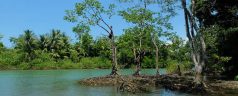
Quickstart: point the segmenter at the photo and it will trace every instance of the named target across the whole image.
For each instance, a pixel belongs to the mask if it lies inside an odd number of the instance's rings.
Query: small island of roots
[[[155,87],[159,88],[162,87],[170,90],[174,90],[182,92],[194,94],[213,95],[215,96],[225,94],[238,94],[237,89],[238,91],[238,81],[231,81],[217,80],[213,80],[205,81],[202,85],[204,86],[197,86],[194,82],[194,80],[192,76],[180,76],[176,74],[167,74],[163,75],[140,75],[136,76],[128,75],[110,75],[98,77],[94,77],[86,79],[79,80],[78,83],[82,85],[89,86],[113,86],[117,87],[117,91],[120,92],[140,93],[143,92],[151,92],[151,89]]]

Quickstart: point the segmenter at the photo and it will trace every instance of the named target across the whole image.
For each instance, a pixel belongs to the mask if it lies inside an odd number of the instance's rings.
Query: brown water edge
[[[226,95],[233,96],[238,96],[238,81],[221,81],[216,80],[207,82],[204,83],[204,87],[195,86],[194,81],[193,83],[193,78],[189,76],[180,76],[173,74],[169,74],[171,75],[162,75],[158,76],[152,75],[145,75],[135,76],[127,75],[113,76],[107,75],[109,76],[96,77],[80,80],[77,82],[82,85],[93,86],[116,86],[118,91],[125,92],[137,93],[142,92],[150,92],[152,88],[157,87],[163,87],[167,89],[180,91],[182,92],[194,94],[208,95],[221,96],[228,96]]]

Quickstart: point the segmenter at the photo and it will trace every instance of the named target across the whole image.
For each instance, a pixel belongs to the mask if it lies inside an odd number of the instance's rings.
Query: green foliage
[[[113,35],[112,31],[112,27],[106,21],[116,14],[115,5],[111,4],[106,7],[101,4],[98,0],[82,0],[84,1],[75,4],[75,9],[66,11],[66,15],[64,19],[70,22],[77,23],[73,30],[76,34],[78,41],[74,44],[70,42],[71,39],[67,36],[62,31],[53,29],[47,34],[42,34],[38,37],[31,30],[26,30],[23,34],[18,37],[10,38],[14,45],[14,49],[9,49],[1,50],[0,59],[0,64],[1,68],[12,69],[60,69],[89,68],[111,68],[111,53],[112,55],[111,47],[112,45],[110,35]],[[156,3],[151,0],[146,0],[146,2],[140,1],[140,6],[136,5],[125,10],[120,11],[119,14],[128,22],[132,23],[134,25],[124,30],[124,34],[115,38],[115,45],[117,49],[118,62],[119,66],[126,68],[130,68],[134,66],[135,62],[135,58],[144,50],[145,54],[140,61],[143,68],[155,68],[155,46],[157,46],[159,50],[159,61],[160,65],[168,66],[168,59],[175,60],[180,62],[185,61],[189,61],[189,59],[180,59],[178,55],[184,55],[187,50],[181,42],[182,42],[181,38],[177,37],[172,32],[168,31],[173,29],[169,21],[171,16],[161,11],[155,11],[147,7],[145,8],[141,2],[148,4],[148,6]],[[105,31],[109,33],[109,36],[98,37],[95,41],[93,37],[89,34],[91,26],[97,26],[101,28]],[[167,39],[173,41],[172,44],[167,44],[161,40],[162,37],[169,38],[169,36],[174,36],[173,39]],[[152,43],[152,37],[155,41],[155,44]],[[0,47],[1,49],[1,42]]]
[[[64,69],[62,66],[62,68],[57,66],[59,65],[54,61],[47,61],[49,62],[44,62],[38,63],[34,65],[34,69],[40,70],[44,70],[55,69]]]
[[[80,50],[79,48],[80,51],[80,54],[83,54],[85,58],[86,57],[91,57],[95,55],[93,52],[93,37],[87,32],[83,33],[82,32],[82,36],[81,34],[79,45],[81,46],[79,46]]]
[[[109,33],[109,32],[106,28],[101,26],[106,25],[108,29],[109,27],[108,23],[106,23],[104,19],[110,19],[114,14],[115,16],[115,5],[110,3],[108,8],[106,8],[97,0],[84,0],[83,2],[77,3],[75,5],[75,9],[73,10],[66,10],[66,16],[63,18],[67,21],[72,22],[78,22],[77,26],[74,27],[73,30],[75,32],[80,36],[81,33],[89,32],[91,24],[93,26],[98,26],[102,28]],[[103,15],[104,17],[104,18],[102,17]]]
[[[106,58],[110,58],[111,54],[111,49],[110,51],[111,44],[110,40],[106,37],[102,37],[98,38],[96,41],[95,39],[94,48],[95,56],[98,56]]]
[[[179,61],[173,60],[169,60],[168,62],[168,66],[166,67],[167,73],[174,73],[178,71],[178,65],[180,68],[181,72],[184,72],[192,69],[192,67],[193,67],[191,62],[186,61],[179,63],[177,62]]]
[[[35,51],[38,47],[37,44],[37,38],[33,32],[29,30],[27,30],[23,32],[25,33],[17,38],[11,38],[11,43],[12,41],[15,45],[15,48],[19,50],[21,52],[23,52],[24,58],[23,58],[25,62],[28,62],[34,59],[36,55],[35,52]]]
[[[14,50],[11,49],[3,51],[0,55],[0,63],[1,65],[6,67],[6,69],[11,69],[18,65],[20,61],[21,62],[22,62],[23,56],[23,54],[18,52],[16,51],[18,50]],[[2,68],[4,69],[3,66]]]
[[[98,68],[110,68],[111,66],[111,61],[105,58],[97,57],[90,57],[86,58],[82,58],[79,63],[81,67],[81,68],[85,69]]]
[[[24,62],[20,63],[17,67],[19,68],[17,69],[26,70],[31,69],[31,65],[29,63]]]
[[[169,60],[168,62],[168,66],[166,68],[167,73],[175,73],[177,70],[177,65],[178,67],[177,62],[178,61],[173,60]]]
[[[142,64],[142,68],[155,68],[155,59],[147,56],[146,55],[143,59]]]
[[[73,62],[78,62],[80,57],[79,56],[79,52],[78,54],[77,50],[71,49],[70,52],[70,58],[72,61]]]
[[[237,75],[234,80],[238,81],[238,75]]]
[[[176,35],[170,35],[170,38],[169,38],[172,42],[172,43],[167,45],[167,48],[170,50],[167,50],[169,55],[170,55],[169,57],[174,60],[177,60],[178,62],[189,61],[190,59],[190,49],[188,45],[188,42],[185,43],[184,40]]]
[[[157,11],[153,11],[145,6],[149,6],[149,2],[143,0],[143,4],[136,6],[136,5],[125,10],[120,11],[119,14],[120,15],[128,22],[132,23],[135,26],[125,29],[125,34],[120,37],[122,38],[119,38],[119,42],[118,46],[121,48],[119,50],[123,52],[126,51],[129,53],[128,57],[134,57],[134,62],[132,63],[136,63],[138,64],[142,62],[142,67],[147,68],[151,68],[155,66],[155,60],[152,59],[160,58],[151,55],[155,54],[155,49],[156,47],[158,50],[158,46],[162,43],[160,43],[160,38],[165,32],[163,29],[169,30],[171,27],[169,23],[168,22],[169,18],[166,18],[170,16],[165,16],[161,15],[161,13]],[[138,56],[140,56],[143,52],[147,52],[148,53],[144,56],[140,57],[140,60],[137,60]],[[157,53],[159,51],[157,50],[156,50]],[[126,48],[128,49],[123,49]]]
[[[135,24],[136,24],[146,21],[152,21],[153,17],[153,12],[151,10],[147,10],[143,8],[139,8],[133,7],[134,8],[130,8],[126,11],[121,11],[120,14],[127,22],[131,22]],[[142,14],[144,15],[141,15]]]
[[[59,67],[59,68],[66,69],[74,69],[79,67],[77,66],[76,65],[76,64],[71,61],[73,60],[67,59],[59,61],[57,63]]]
[[[35,59],[28,63],[32,66],[32,69],[36,69],[40,70],[45,69],[57,69],[58,68],[58,64],[56,63],[54,59],[51,55],[50,53],[46,53],[41,51],[37,51],[37,55],[38,54],[36,59]]]
[[[0,42],[0,53],[5,49],[3,44],[4,43]],[[3,37],[0,33],[0,41]]]
[[[207,68],[208,66],[209,71],[219,71],[226,75],[229,79],[233,78],[237,75],[238,71],[237,69],[238,67],[237,65],[238,59],[237,51],[238,47],[236,46],[238,42],[237,36],[238,30],[238,24],[237,13],[238,9],[237,4],[233,3],[238,1],[234,0],[229,0],[229,3],[225,0],[220,0],[216,2],[209,0],[206,1],[202,0],[197,0],[195,3],[194,11],[196,17],[200,23],[202,28],[201,29],[201,30],[204,34],[207,48],[208,58],[208,63]],[[224,59],[227,62],[223,62]]]

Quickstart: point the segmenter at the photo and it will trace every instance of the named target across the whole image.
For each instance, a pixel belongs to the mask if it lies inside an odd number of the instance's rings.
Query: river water
[[[194,96],[192,95],[191,95],[174,91],[167,90],[162,88],[155,88],[149,93],[138,93],[134,94],[124,93],[118,92],[116,87],[112,87],[106,86],[96,87],[84,86],[77,83],[77,80],[98,76],[102,76],[110,74],[110,70],[106,69],[87,69],[83,70],[81,69],[79,70],[18,70],[4,71],[0,71],[0,96]],[[156,71],[152,69],[144,69],[143,71],[142,69],[142,74],[154,74]],[[133,70],[129,69],[123,69],[125,70],[120,70],[120,73],[125,75],[134,73],[133,72]],[[166,71],[160,70],[162,74]]]

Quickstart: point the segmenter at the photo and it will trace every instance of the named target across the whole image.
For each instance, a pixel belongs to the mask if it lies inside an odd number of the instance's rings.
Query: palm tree
[[[59,30],[52,30],[52,31],[49,37],[49,45],[48,45],[50,50],[49,51],[52,55],[54,58],[59,59],[61,58],[62,59],[70,57],[70,50],[71,46],[69,42],[69,37],[68,37],[63,33]]]
[[[39,48],[44,52],[48,52],[49,51],[49,47],[50,43],[49,45],[50,41],[49,37],[46,36],[48,35],[40,35],[39,44]]]
[[[60,30],[54,30],[54,28],[51,32],[50,37],[50,41],[49,50],[53,57],[57,59],[61,56],[58,54],[59,47],[59,43],[58,45],[59,42],[60,36]]]
[[[2,42],[0,42],[0,54],[1,52],[4,48],[4,46]],[[0,34],[0,41],[3,37],[2,34],[1,36]]]
[[[37,42],[37,38],[32,31],[28,30],[27,30],[23,32],[25,33],[17,38],[12,38],[9,40],[15,44],[15,49],[19,49],[20,52],[23,52],[24,55],[24,59],[27,63],[28,62],[32,60],[36,57],[35,50],[38,49]]]
[[[35,55],[35,51],[37,48],[37,39],[33,32],[29,30],[26,30],[24,36],[25,37],[23,37],[25,42],[23,44],[23,51],[27,54],[25,55],[28,62],[29,61],[30,61],[34,59],[36,54]]]

